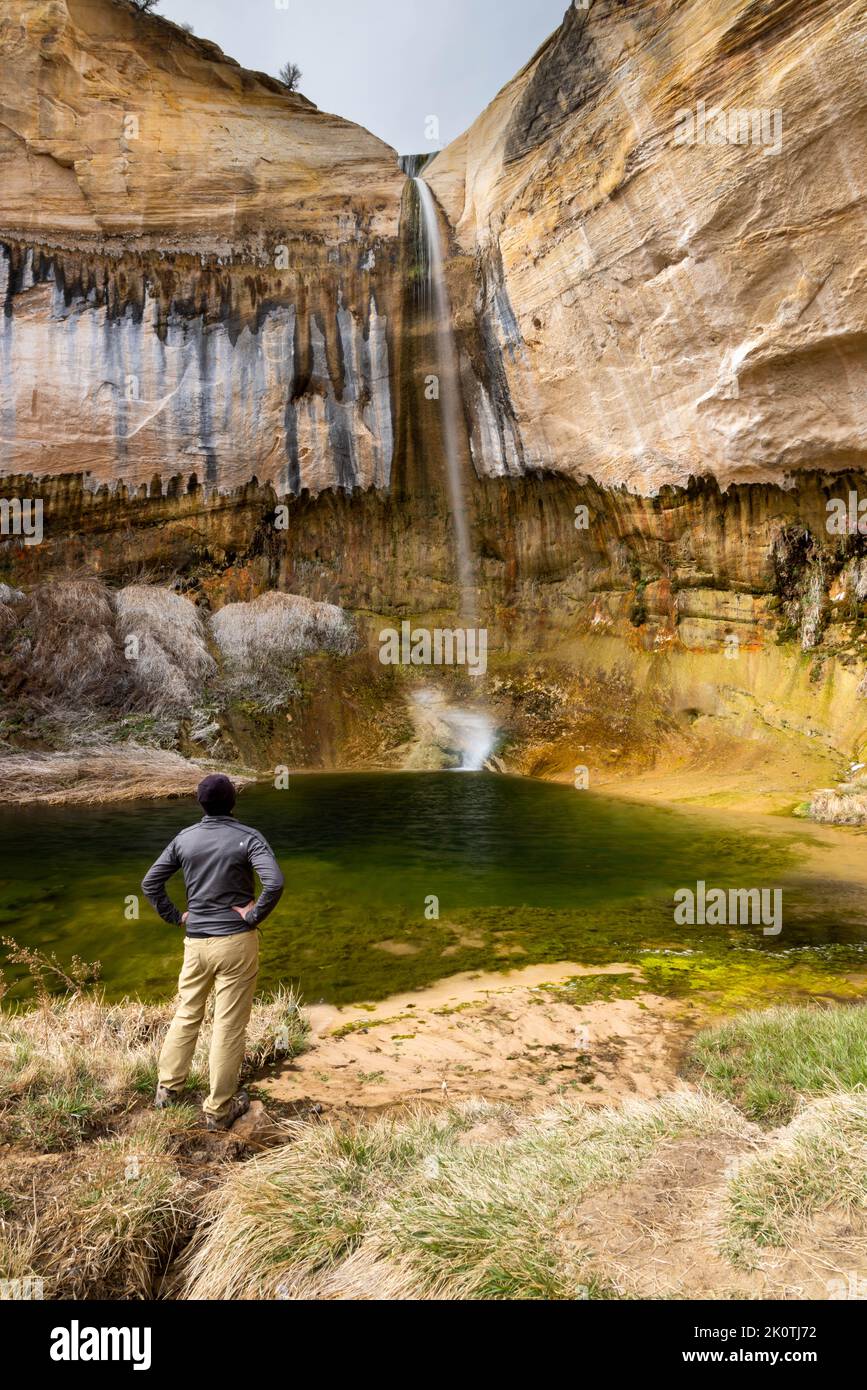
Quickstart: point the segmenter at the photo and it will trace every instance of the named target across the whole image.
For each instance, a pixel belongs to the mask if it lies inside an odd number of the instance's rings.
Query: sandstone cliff
[[[490,472],[517,471],[521,459],[645,492],[707,474],[721,481],[786,481],[799,469],[831,470],[864,466],[867,388],[867,281],[864,243],[867,92],[863,74],[867,13],[859,0],[683,2],[592,0],[588,8],[570,6],[561,27],[470,128],[425,170],[454,226],[461,249],[476,258],[480,317],[503,357],[507,385],[496,412],[478,389],[473,406],[481,422],[476,465]],[[506,450],[489,419],[509,404],[518,420],[517,446]]]
[[[4,74],[0,91],[0,152],[4,175],[0,230],[5,234],[65,246],[126,250],[130,247],[226,256],[253,252],[270,264],[273,244],[286,234],[333,246],[355,237],[395,236],[401,179],[391,147],[347,120],[318,111],[312,103],[265,74],[246,71],[213,44],[158,16],[137,14],[125,0],[11,0],[0,20],[0,50]]]
[[[181,473],[225,490],[258,475],[285,492],[340,484],[383,485],[389,481],[392,451],[390,373],[386,335],[403,179],[393,149],[349,121],[324,113],[265,74],[246,72],[211,44],[156,16],[139,16],[125,0],[13,0],[0,19],[1,295],[5,304],[0,356],[5,473],[84,474],[87,486],[123,483],[132,488]]]

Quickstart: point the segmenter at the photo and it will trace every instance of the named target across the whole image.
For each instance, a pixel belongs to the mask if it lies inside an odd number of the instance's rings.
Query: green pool
[[[487,773],[299,775],[285,791],[259,785],[243,792],[237,815],[268,836],[288,880],[284,900],[264,926],[262,985],[295,980],[308,1001],[345,1002],[380,998],[458,971],[483,970],[557,960],[600,962],[637,959],[647,949],[678,962],[682,952],[727,959],[793,959],[808,952],[853,966],[867,938],[861,892],[838,892],[799,871],[806,834],[801,828],[769,835],[698,813],[631,804],[556,785]],[[3,866],[0,930],[23,944],[99,962],[108,995],[170,996],[180,956],[180,933],[160,921],[140,895],[141,875],[172,835],[198,813],[193,802],[171,801],[114,806],[17,810],[0,815]],[[779,938],[764,938],[760,927],[675,926],[672,894],[700,880],[724,887],[779,886],[784,889],[785,925]],[[8,967],[12,999],[28,993],[28,981]],[[127,899],[138,895],[139,918],[127,917]],[[182,882],[170,883],[176,901],[184,904]]]

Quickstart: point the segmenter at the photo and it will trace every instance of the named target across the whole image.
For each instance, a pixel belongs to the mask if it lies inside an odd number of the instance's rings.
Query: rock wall
[[[207,487],[228,490],[256,477],[273,483],[282,494],[339,486],[388,487],[393,457],[392,386],[387,333],[391,287],[357,265],[357,253],[332,261],[324,275],[313,254],[282,276],[261,267],[202,267],[189,256],[112,260],[14,244],[0,251],[0,291],[8,308],[0,323],[0,423],[5,471],[42,476],[81,473],[90,487],[121,482],[132,489],[181,473]]]
[[[588,7],[569,7],[562,26],[464,134],[424,170],[456,230],[458,248],[477,266],[476,314],[500,350],[524,459],[568,474],[646,492],[708,474],[720,481],[791,481],[800,470],[864,467],[867,414],[867,279],[864,260],[867,94],[863,73],[867,12],[856,0],[783,0],[767,5],[748,0],[672,4],[667,0],[590,0]],[[487,472],[514,471],[514,454],[491,448],[492,428],[481,424],[488,442],[476,459]],[[475,403],[480,422],[490,419],[482,396]]]
[[[323,113],[267,75],[246,72],[214,46],[160,18],[137,15],[123,0],[14,0],[0,21],[0,160],[2,167],[0,286],[5,309],[0,336],[0,414],[4,473],[83,474],[89,487],[121,482],[132,488],[181,473],[210,488],[230,489],[257,476],[287,493],[338,486],[387,487],[392,466],[394,405],[388,322],[396,311],[397,232],[404,181],[393,150],[349,121]]]

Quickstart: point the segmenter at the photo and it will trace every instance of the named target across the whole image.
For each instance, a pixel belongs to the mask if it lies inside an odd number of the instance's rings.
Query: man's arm
[[[144,895],[164,921],[176,925],[181,923],[183,919],[180,911],[174,904],[165,889],[166,882],[180,867],[180,863],[173,840],[145,875],[141,885]]]
[[[284,877],[269,844],[259,835],[251,836],[248,848],[249,859],[262,884],[262,890],[254,905],[244,914],[244,919],[248,925],[255,926],[264,920],[273,910],[281,898],[284,888]]]

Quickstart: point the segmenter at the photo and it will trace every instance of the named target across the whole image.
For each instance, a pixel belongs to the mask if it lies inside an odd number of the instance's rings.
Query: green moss
[[[636,997],[646,986],[634,977],[626,974],[599,973],[572,977],[564,981],[538,986],[539,991],[578,1006],[594,1002]]]
[[[649,989],[656,993],[677,997],[701,995],[705,1007],[723,1012],[746,1006],[766,1004],[771,1000],[801,1000],[805,998],[855,999],[861,996],[862,988],[819,957],[757,951],[742,951],[717,956],[695,953],[680,955],[642,954],[640,964]]]

